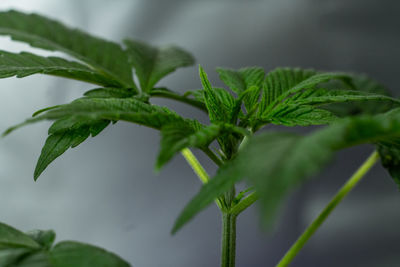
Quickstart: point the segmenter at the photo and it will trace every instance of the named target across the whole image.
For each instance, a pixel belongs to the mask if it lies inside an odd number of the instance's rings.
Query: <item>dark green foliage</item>
[[[250,67],[239,69],[238,71],[230,69],[217,68],[220,78],[228,87],[238,95],[245,94],[243,101],[247,112],[251,112],[255,105],[258,101],[263,81],[264,81],[265,73],[263,69],[259,67]]]
[[[24,52],[17,54],[4,51],[0,51],[0,78],[4,78],[14,76],[21,78],[34,74],[39,73],[52,75],[84,81],[96,84],[108,86],[119,85],[106,77],[101,73],[82,64],[56,57],[42,57],[30,53]]]
[[[181,67],[189,66],[194,64],[194,58],[189,53],[178,47],[174,46],[159,47],[154,47],[142,42],[131,40],[125,40],[130,61],[135,70],[140,82],[140,87],[143,92],[147,92],[163,77]]]
[[[9,36],[14,40],[25,42],[35,47],[66,53],[80,61],[71,61],[58,57],[44,57],[25,52],[19,54],[0,51],[0,78],[15,76],[20,78],[35,74],[48,74],[87,82],[102,86],[85,92],[83,97],[70,103],[41,109],[24,122],[7,130],[6,134],[23,125],[44,120],[54,121],[48,131],[49,135],[42,149],[34,174],[35,181],[49,164],[70,148],[76,147],[90,136],[96,136],[111,123],[121,120],[161,130],[161,146],[156,165],[158,170],[182,149],[190,147],[201,149],[220,167],[216,174],[200,191],[184,209],[173,228],[174,233],[209,204],[216,201],[225,215],[238,216],[233,210],[243,210],[243,203],[250,198],[244,197],[246,190],[236,195],[235,184],[243,180],[252,185],[252,197],[259,197],[263,222],[271,223],[278,207],[289,191],[297,187],[325,165],[338,149],[365,143],[377,145],[383,165],[400,185],[400,117],[399,100],[390,97],[384,87],[364,76],[337,72],[323,72],[293,68],[278,68],[266,74],[261,67],[248,67],[237,70],[217,68],[220,78],[230,90],[213,87],[203,69],[199,67],[200,78],[203,89],[187,91],[183,94],[164,88],[153,88],[158,81],[178,68],[194,64],[193,56],[176,46],[156,47],[134,40],[125,40],[126,51],[118,44],[95,37],[75,29],[68,28],[60,23],[35,14],[26,14],[16,11],[0,12],[0,34]],[[0,266],[76,267],[97,266],[129,266],[115,255],[99,248],[75,242],[62,242],[52,246],[56,235],[51,231],[38,231],[24,234],[13,228],[0,223]],[[185,103],[208,113],[211,124],[204,125],[195,120],[185,119],[170,109],[149,103],[153,97],[162,97]],[[282,132],[269,132],[251,135],[269,123],[287,126],[329,125],[305,136]],[[215,139],[219,146],[214,154],[209,147]],[[140,82],[140,91],[133,81],[134,73]],[[202,181],[209,181],[205,173]],[[352,116],[360,113],[364,116]]]
[[[234,183],[244,179],[254,185],[261,198],[261,209],[264,221],[270,222],[278,206],[289,190],[296,187],[308,177],[323,167],[332,156],[335,151],[347,147],[367,143],[375,144],[389,139],[400,138],[400,108],[387,115],[367,116],[342,119],[331,125],[306,136],[301,136],[285,133],[266,133],[253,137],[244,149],[240,151],[235,159],[226,164],[210,182],[204,186],[186,207],[177,220],[173,230],[175,232],[200,211],[221,195],[229,190]]]
[[[75,29],[71,29],[56,21],[41,16],[36,14],[26,14],[16,11],[9,11],[7,12],[0,12],[0,34],[9,36],[14,40],[25,42],[35,47],[51,50],[64,52],[86,63],[105,76],[110,80],[109,85],[118,85],[124,87],[135,87],[132,78],[132,72],[126,54],[118,44],[95,37]]]
[[[73,267],[91,267],[95,266],[112,267],[128,267],[130,265],[116,255],[98,247],[77,242],[69,241],[60,242],[54,246],[55,234],[53,230],[43,231],[37,230],[31,231],[25,234],[5,224],[0,223],[0,267]]]

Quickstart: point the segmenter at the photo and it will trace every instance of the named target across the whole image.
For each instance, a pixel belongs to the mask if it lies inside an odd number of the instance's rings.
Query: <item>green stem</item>
[[[195,156],[190,150],[189,148],[184,148],[181,152],[181,153],[192,168],[203,184],[209,183],[208,182],[210,178],[209,177],[209,176],[205,170]],[[222,201],[218,198],[216,201],[217,206],[222,210],[224,206],[222,205]]]
[[[333,210],[343,199],[357,184],[365,175],[377,161],[379,158],[378,152],[374,151],[368,158],[350,178],[342,187],[333,198],[330,202],[319,215],[310,225],[297,240],[281,260],[275,267],[283,267],[288,266],[309,239],[321,225],[326,219]]]
[[[235,215],[236,216],[253,204],[254,202],[258,200],[258,194],[255,192],[253,192],[244,198],[238,203],[230,209],[230,213]]]
[[[221,267],[234,267],[235,265],[236,240],[236,215],[229,213],[223,213],[222,218],[222,242],[221,263]]]
[[[223,161],[212,151],[207,147],[208,148],[204,148],[203,151],[218,167],[221,167],[223,165]]]
[[[185,103],[197,108],[205,112],[208,112],[206,106],[202,102],[186,97],[180,95],[172,92],[164,91],[155,91],[151,93],[151,97],[160,97],[175,100],[179,102]]]

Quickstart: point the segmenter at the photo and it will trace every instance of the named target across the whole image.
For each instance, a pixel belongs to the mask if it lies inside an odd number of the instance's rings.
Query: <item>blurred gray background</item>
[[[72,239],[96,244],[117,253],[137,267],[219,266],[220,217],[214,205],[200,214],[174,237],[169,234],[175,218],[187,202],[200,189],[200,184],[181,156],[176,157],[158,176],[154,174],[153,165],[158,149],[159,134],[153,130],[120,122],[96,137],[71,150],[50,165],[37,182],[33,182],[32,173],[42,145],[45,141],[48,122],[21,129],[0,142],[0,220],[23,230],[52,228],[58,232],[58,240]],[[107,39],[119,41],[126,37],[140,39],[156,45],[175,43],[192,52],[208,73],[212,84],[221,85],[214,70],[217,66],[236,68],[253,65],[258,65],[270,70],[278,66],[309,67],[325,70],[363,71],[388,86],[397,97],[400,55],[399,17],[400,1],[339,0],[331,1],[304,0],[258,1],[199,1],[47,0],[1,0],[0,10],[13,8],[23,11],[40,13]],[[400,194],[383,167],[376,166],[355,190],[334,212],[296,259],[292,266],[372,266],[400,266],[399,244],[400,240]],[[346,150],[339,153],[334,162],[313,180],[292,194],[285,205],[274,233],[267,233],[260,230],[256,209],[252,208],[241,215],[238,222],[237,266],[274,266],[302,231],[371,151],[372,147],[366,146]],[[94,86],[60,78],[37,75],[23,79],[9,78],[0,81],[0,98],[1,130],[24,119],[42,107],[68,102]],[[201,87],[196,67],[180,70],[159,83],[180,92]],[[206,118],[190,107],[158,99],[156,103],[170,106],[180,113],[207,122]],[[11,51],[30,50],[46,55],[51,54],[0,37],[0,49]],[[212,173],[216,167],[199,153],[200,160]]]

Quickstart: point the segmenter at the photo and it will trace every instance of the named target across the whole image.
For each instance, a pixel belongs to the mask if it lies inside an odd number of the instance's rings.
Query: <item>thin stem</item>
[[[166,91],[160,91],[155,91],[151,93],[152,98],[153,97],[157,97],[166,98],[178,101],[184,103],[188,104],[201,110],[205,112],[208,112],[206,106],[201,102],[194,99],[189,98],[175,93]]]
[[[221,167],[223,165],[223,161],[212,151],[207,147],[208,148],[204,148],[203,151],[218,167]]]
[[[222,226],[223,230],[222,237],[222,242],[221,263],[221,267],[234,267],[235,265],[236,240],[236,216],[232,214],[228,213],[223,213],[222,218]]]
[[[203,184],[209,183],[208,182],[210,178],[209,177],[209,176],[205,170],[192,152],[188,148],[184,148],[181,152],[184,157],[193,170],[199,178]],[[222,211],[223,207],[221,200],[218,198],[216,201],[217,206],[218,206]]]
[[[365,175],[377,161],[379,158],[378,152],[374,151],[368,158],[341,188],[329,203],[319,215],[302,234],[276,266],[277,267],[283,267],[288,266],[309,239],[321,225],[326,219],[333,210],[343,199],[357,184]]]
[[[235,216],[239,215],[239,214],[250,206],[256,201],[259,199],[257,192],[253,192],[247,196],[241,200],[241,201],[231,208],[230,213],[235,215]]]

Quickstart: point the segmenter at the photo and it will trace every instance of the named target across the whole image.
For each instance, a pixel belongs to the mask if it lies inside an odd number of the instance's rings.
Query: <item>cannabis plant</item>
[[[90,83],[96,87],[70,103],[48,107],[35,112],[31,118],[5,131],[5,135],[24,125],[46,120],[53,120],[32,177],[36,180],[51,162],[71,148],[77,147],[90,136],[95,137],[107,127],[120,121],[135,123],[161,131],[161,144],[155,167],[158,171],[177,154],[181,153],[204,184],[198,193],[184,208],[172,228],[173,235],[206,207],[215,203],[222,213],[222,244],[221,267],[235,266],[236,220],[240,214],[258,200],[261,224],[268,228],[273,222],[278,209],[289,192],[307,180],[327,163],[338,150],[352,146],[368,143],[375,146],[376,150],[354,174],[305,232],[299,238],[277,266],[287,266],[334,208],[378,160],[388,169],[395,182],[399,183],[400,165],[400,101],[389,96],[384,87],[365,76],[339,72],[322,72],[310,69],[288,68],[277,68],[267,73],[260,67],[248,67],[239,69],[217,68],[218,75],[227,88],[214,87],[201,66],[199,72],[202,89],[188,91],[183,94],[156,85],[164,77],[178,68],[193,65],[195,60],[189,53],[175,46],[155,47],[139,41],[127,39],[121,45],[95,37],[39,15],[10,11],[0,13],[0,34],[10,36],[13,40],[27,43],[36,48],[62,52],[76,60],[57,57],[45,57],[26,52],[16,53],[0,51],[0,78],[15,76],[21,78],[38,73],[68,78]],[[129,264],[114,254],[91,245],[68,241],[53,245],[55,235],[53,231],[36,231],[23,233],[5,224],[0,224],[0,266],[78,266],[129,266]],[[197,121],[180,115],[168,108],[152,104],[154,97],[169,98],[192,106],[209,115],[209,125],[204,125]],[[190,150],[197,149],[205,153],[219,168],[212,179]],[[306,136],[287,131],[267,130],[271,124],[290,127],[299,126],[326,125],[322,127],[316,127]],[[243,182],[249,187],[239,193],[235,189],[235,185]]]

